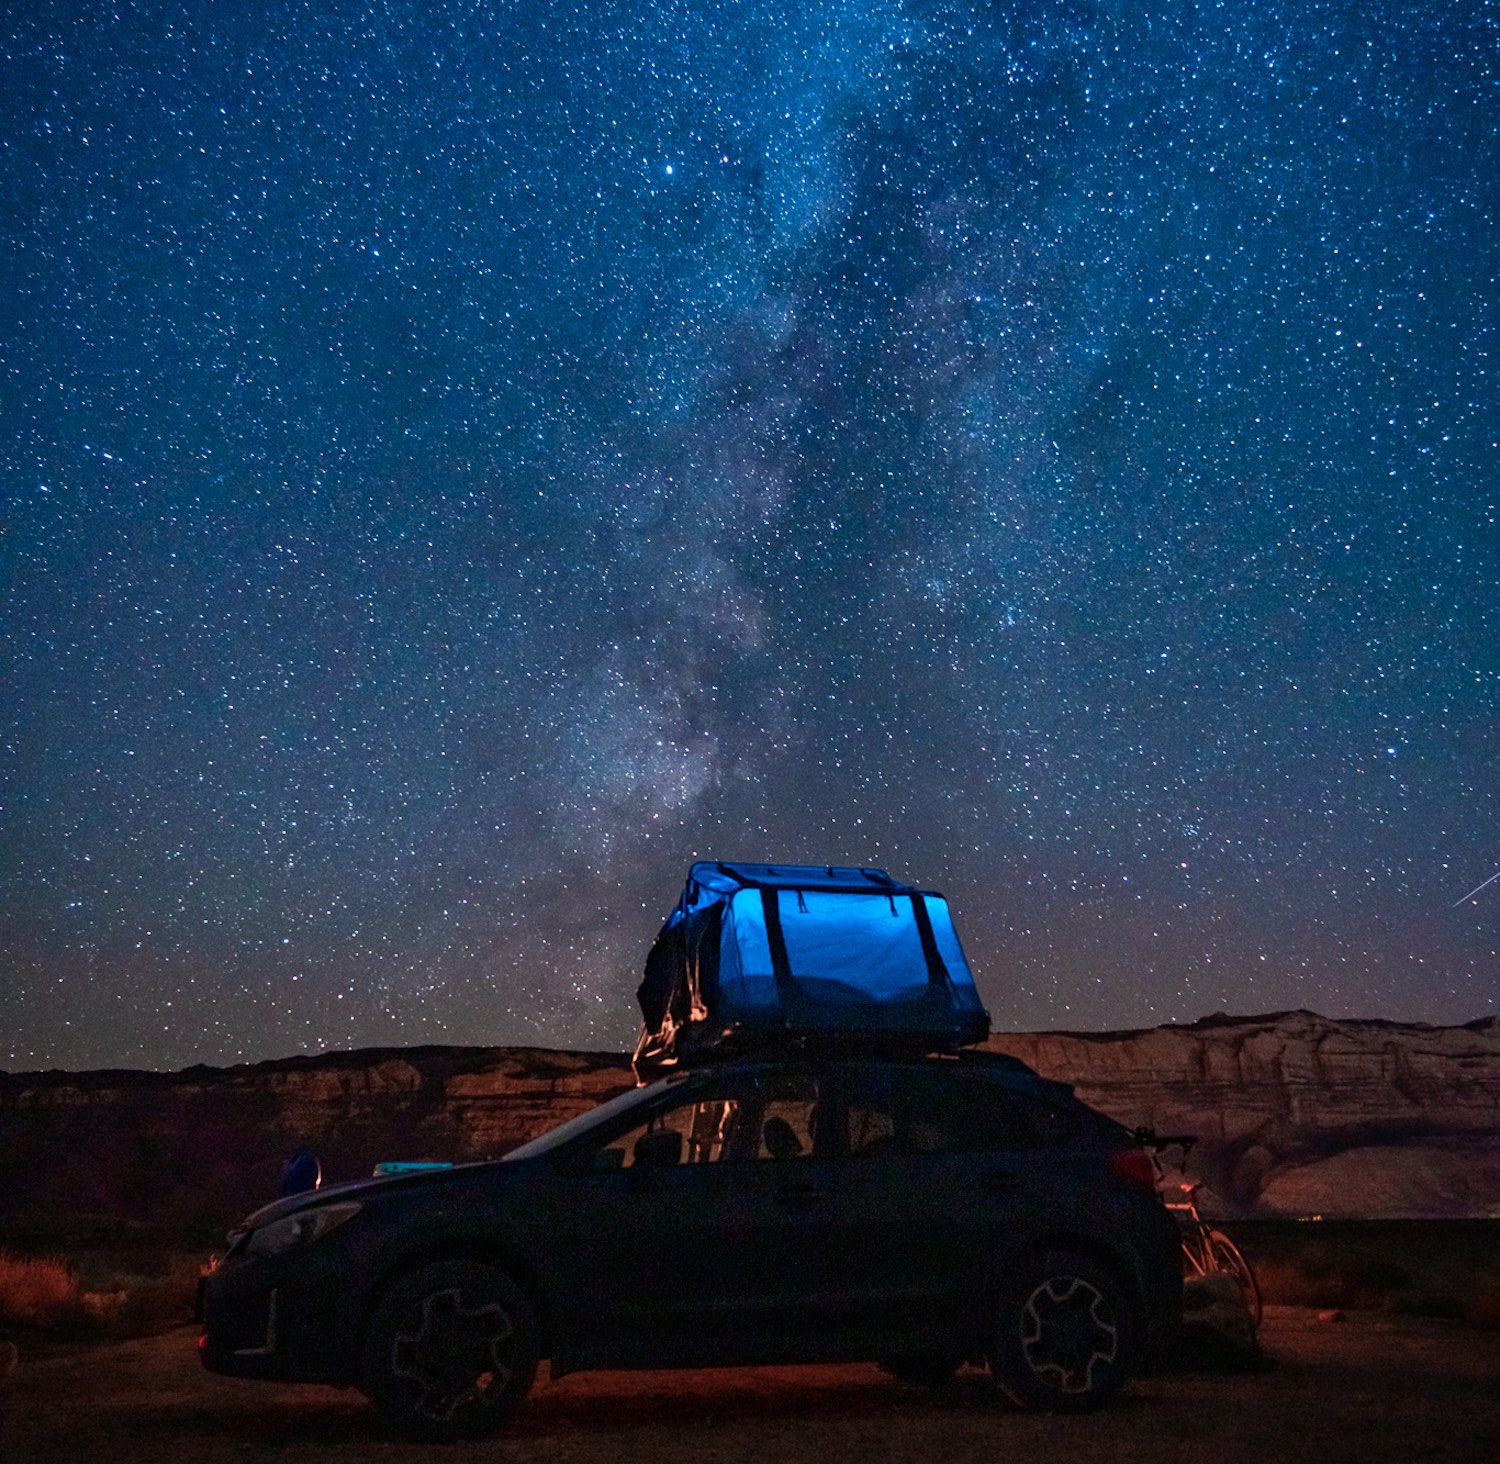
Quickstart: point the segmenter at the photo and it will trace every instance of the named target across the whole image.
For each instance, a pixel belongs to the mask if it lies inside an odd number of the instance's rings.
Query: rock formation
[[[604,1100],[633,1082],[625,1056],[524,1049],[424,1048],[351,1052],[173,1074],[116,1071],[0,1075],[0,1221],[10,1230],[69,1222],[105,1227],[147,1223],[178,1233],[214,1231],[276,1194],[282,1162],[299,1148],[318,1151],[330,1180],[367,1174],[378,1159],[490,1157]],[[1500,1017],[1447,1028],[1374,1021],[1338,1021],[1298,1012],[1255,1018],[1217,1018],[1137,1032],[997,1034],[989,1044],[1076,1088],[1081,1097],[1127,1124],[1198,1135],[1192,1171],[1206,1182],[1205,1208],[1238,1215],[1500,1216]]]
[[[1193,1024],[1125,1033],[996,1034],[988,1045],[1019,1057],[1038,1071],[1073,1084],[1081,1097],[1129,1126],[1150,1125],[1160,1133],[1197,1135],[1188,1170],[1205,1183],[1202,1205],[1221,1214],[1318,1215],[1370,1218],[1500,1216],[1500,1017],[1448,1028],[1373,1020],[1332,1020],[1300,1011],[1253,1018],[1211,1017]]]
[[[493,1157],[634,1084],[627,1056],[532,1049],[423,1047],[353,1051],[222,1068],[196,1067],[174,1074],[108,1070],[79,1073],[0,1074],[0,1225],[30,1234],[67,1216],[66,1227],[92,1233],[147,1223],[168,1233],[211,1234],[277,1195],[285,1160],[302,1149],[318,1153],[327,1182],[367,1175],[380,1160],[434,1158],[458,1161]]]

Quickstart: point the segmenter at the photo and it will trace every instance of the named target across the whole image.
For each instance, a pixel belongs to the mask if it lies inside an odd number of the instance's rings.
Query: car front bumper
[[[200,1281],[198,1358],[207,1370],[231,1376],[340,1384],[353,1383],[357,1369],[355,1347],[343,1323],[339,1278],[330,1266],[309,1264],[311,1257],[230,1257]]]

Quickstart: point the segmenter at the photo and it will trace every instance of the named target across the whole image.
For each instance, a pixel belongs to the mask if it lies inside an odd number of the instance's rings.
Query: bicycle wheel
[[[1252,1269],[1235,1244],[1219,1230],[1209,1230],[1207,1237],[1207,1245],[1214,1269],[1232,1276],[1238,1284],[1253,1326],[1258,1328],[1263,1318],[1263,1304],[1258,1282]]]

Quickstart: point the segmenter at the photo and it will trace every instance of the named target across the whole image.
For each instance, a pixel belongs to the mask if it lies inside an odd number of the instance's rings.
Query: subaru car
[[[394,1430],[432,1440],[482,1436],[498,1429],[524,1400],[542,1359],[553,1377],[584,1369],[875,1361],[909,1382],[938,1385],[965,1363],[985,1364],[1008,1395],[1024,1405],[1076,1412],[1102,1407],[1176,1328],[1181,1294],[1179,1235],[1155,1192],[1149,1159],[1126,1130],[1012,1058],[976,1051],[945,1055],[797,1054],[728,1060],[674,1074],[624,1094],[495,1160],[336,1185],[270,1204],[245,1220],[202,1290],[200,1360],[211,1370],[236,1376],[358,1386]]]

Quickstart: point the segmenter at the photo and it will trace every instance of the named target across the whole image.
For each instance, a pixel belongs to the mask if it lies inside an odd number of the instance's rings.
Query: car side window
[[[756,1139],[752,1152],[757,1159],[784,1160],[812,1154],[816,1146],[819,1109],[818,1081],[810,1074],[787,1074],[768,1079],[762,1084]]]
[[[718,1098],[686,1102],[654,1116],[651,1120],[612,1140],[607,1146],[595,1152],[592,1166],[596,1169],[627,1169],[638,1164],[659,1167],[718,1162],[734,1142],[744,1106],[734,1098]]]
[[[991,1086],[956,1080],[946,1074],[893,1068],[871,1069],[851,1075],[846,1112],[848,1151],[851,1155],[914,1155],[1018,1148],[1033,1142],[1033,1133],[1023,1110],[1009,1095]]]

